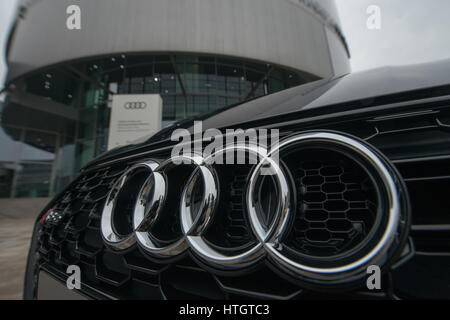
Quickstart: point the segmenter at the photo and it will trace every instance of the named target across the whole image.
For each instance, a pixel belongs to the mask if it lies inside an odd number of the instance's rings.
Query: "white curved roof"
[[[333,27],[339,22],[333,0],[314,2],[310,0],[120,0],[80,0],[76,2],[81,8],[81,30],[67,30],[66,25],[66,8],[75,2],[68,0],[27,0],[22,3],[31,3],[23,19],[19,19],[16,30],[9,47],[8,61],[9,69],[7,82],[34,70],[51,65],[81,58],[115,53],[140,52],[183,52],[204,53],[239,57],[263,61],[304,71],[324,78],[349,71],[348,59],[343,41]]]

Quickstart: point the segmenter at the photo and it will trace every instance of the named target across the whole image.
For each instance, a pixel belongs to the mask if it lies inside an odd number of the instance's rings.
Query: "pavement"
[[[32,199],[0,199],[0,300],[11,300],[22,299],[23,285],[26,263],[34,221],[39,213],[51,199],[47,198],[34,198]]]

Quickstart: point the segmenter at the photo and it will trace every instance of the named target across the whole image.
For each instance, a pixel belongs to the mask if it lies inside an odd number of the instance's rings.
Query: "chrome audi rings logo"
[[[128,102],[124,104],[124,108],[128,110],[136,110],[145,109],[147,106],[146,102]]]
[[[228,152],[242,151],[256,155],[262,152],[261,148],[242,146],[234,146],[218,151],[206,159],[199,157],[185,157],[173,158],[161,164],[151,161],[135,165],[122,175],[115,184],[108,196],[103,212],[101,222],[101,229],[104,240],[110,247],[120,250],[126,249],[136,243],[150,255],[156,258],[163,259],[176,257],[184,252],[189,248],[200,258],[211,266],[228,270],[239,269],[256,261],[263,257],[265,252],[265,247],[272,245],[279,239],[285,230],[290,212],[290,195],[286,176],[276,162],[267,157],[254,168],[248,189],[246,201],[248,216],[254,235],[257,240],[253,246],[247,250],[234,255],[226,255],[215,248],[205,239],[204,232],[220,212],[216,212],[219,193],[219,185],[217,175],[211,164],[214,158]],[[189,163],[196,168],[185,182],[179,206],[179,218],[182,237],[169,244],[163,245],[157,241],[151,231],[153,226],[160,217],[166,202],[169,189],[173,187],[165,174],[174,167],[176,163]],[[272,177],[276,183],[279,195],[276,214],[270,226],[265,225],[256,211],[253,195],[256,182],[260,176],[263,167],[273,171]],[[119,234],[115,225],[116,220],[114,216],[122,212],[117,212],[121,190],[127,185],[133,175],[147,170],[148,176],[139,191],[132,215],[132,230],[128,235]],[[195,185],[203,185],[203,193],[200,201],[194,202]]]
[[[371,264],[383,265],[397,251],[389,250],[399,242],[398,234],[406,234],[408,206],[404,196],[405,192],[395,171],[381,154],[363,142],[348,136],[329,132],[308,132],[288,138],[271,151],[256,146],[242,145],[225,147],[204,158],[200,156],[185,156],[173,157],[162,163],[149,161],[137,164],[129,169],[116,181],[107,197],[101,220],[101,232],[105,243],[115,250],[127,250],[136,244],[148,255],[161,261],[173,261],[189,250],[197,260],[215,270],[224,271],[242,270],[266,258],[274,266],[291,276],[322,283],[352,279],[365,275],[364,268]],[[320,148],[357,159],[356,166],[360,166],[377,185],[378,189],[376,196],[379,204],[371,232],[368,236],[369,241],[362,241],[357,250],[350,250],[346,258],[309,256],[290,245],[289,241],[298,210],[297,203],[302,194],[293,180],[293,166],[282,159],[288,155],[302,157],[308,148],[314,150]],[[226,209],[230,205],[223,181],[229,179],[230,173],[215,163],[215,159],[242,151],[249,156],[256,156],[261,160],[246,171],[241,197],[244,218],[251,241],[232,248],[217,244],[227,236],[214,228],[222,223]],[[175,236],[169,239],[164,238],[168,229],[175,230]],[[279,157],[272,157],[274,152],[280,153],[282,161],[274,161]],[[189,166],[187,173],[183,166]]]

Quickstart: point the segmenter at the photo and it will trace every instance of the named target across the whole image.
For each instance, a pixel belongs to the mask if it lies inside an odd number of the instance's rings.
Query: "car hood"
[[[288,118],[292,120],[301,118],[303,114],[310,110],[315,110],[320,113],[325,114],[329,112],[331,106],[348,104],[353,109],[366,107],[372,105],[374,98],[409,92],[421,89],[450,85],[450,59],[435,62],[405,66],[387,67],[352,73],[336,78],[320,80],[235,105],[210,113],[178,122],[160,131],[144,142],[114,149],[101,155],[95,161],[117,156],[143,147],[148,148],[170,141],[171,134],[174,130],[182,128],[193,131],[194,121],[203,121],[203,131],[213,127],[219,129],[226,128],[247,127],[251,124],[270,119],[274,120],[279,117]]]

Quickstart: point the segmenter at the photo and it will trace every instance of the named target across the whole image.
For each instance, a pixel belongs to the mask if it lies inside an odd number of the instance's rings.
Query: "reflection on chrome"
[[[170,258],[177,259],[188,250],[203,263],[214,270],[225,271],[242,270],[264,259],[286,273],[307,281],[324,282],[351,278],[362,274],[367,266],[374,264],[382,265],[389,259],[388,252],[397,236],[404,206],[395,174],[379,153],[352,137],[331,132],[307,132],[285,139],[277,148],[270,151],[254,145],[231,145],[215,152],[206,158],[199,156],[186,156],[171,158],[160,164],[154,161],[136,164],[119,178],[108,195],[101,219],[101,233],[106,244],[116,250],[125,250],[137,243],[149,256],[162,260]],[[273,153],[282,154],[305,144],[316,144],[320,148],[329,145],[357,155],[369,166],[380,183],[379,187],[386,202],[376,214],[387,217],[386,222],[377,228],[378,239],[372,233],[371,245],[361,248],[360,252],[340,261],[336,258],[332,265],[309,263],[309,257],[288,247],[283,242],[290,231],[293,219],[296,213],[294,200],[296,192],[288,167],[272,158]],[[220,251],[205,238],[205,233],[216,216],[221,214],[217,209],[220,195],[219,178],[214,165],[214,158],[241,151],[248,156],[257,156],[260,161],[250,171],[245,198],[245,210],[254,240],[250,246],[236,253]],[[183,186],[179,206],[179,214],[174,216],[179,219],[181,231],[178,237],[170,241],[159,241],[154,234],[155,225],[167,204],[168,192],[174,192],[175,182],[170,179],[168,173],[178,166],[191,166],[189,177],[181,182]],[[115,215],[123,214],[118,206],[121,193],[128,194],[132,190],[140,190],[131,196],[135,204],[131,214],[131,231],[126,235],[119,234],[115,225]],[[269,177],[276,199],[273,212],[262,212],[258,196],[265,177]],[[145,177],[137,187],[130,182],[136,175],[144,172]],[[262,172],[271,171],[269,176]],[[320,257],[312,258],[320,262]],[[200,189],[201,197],[197,197]]]

